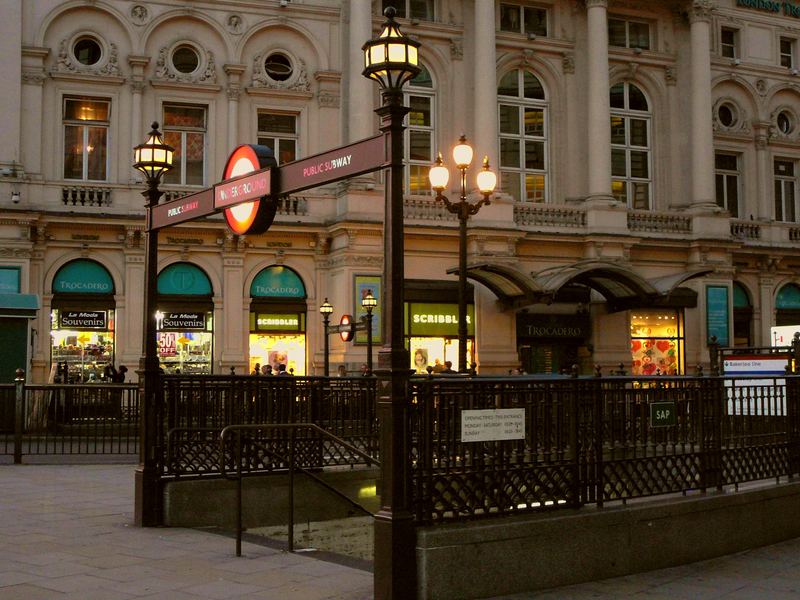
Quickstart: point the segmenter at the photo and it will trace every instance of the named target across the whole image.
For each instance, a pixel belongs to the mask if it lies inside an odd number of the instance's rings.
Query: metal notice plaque
[[[461,442],[479,442],[525,439],[525,408],[512,409],[461,410]]]
[[[675,402],[669,401],[664,401],[662,402],[654,402],[650,404],[650,421],[651,427],[666,427],[675,426],[677,422],[676,406]]]

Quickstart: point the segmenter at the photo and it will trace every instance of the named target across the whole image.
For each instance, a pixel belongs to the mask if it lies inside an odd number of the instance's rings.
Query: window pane
[[[625,151],[620,149],[612,149],[611,160],[612,158],[612,176],[623,177],[627,177],[626,155]]]
[[[109,114],[109,103],[104,101],[100,101],[88,99],[66,99],[64,109],[64,120],[95,121],[108,121]]]
[[[775,220],[779,221],[783,221],[782,198],[782,182],[777,179],[774,183],[774,192]]]
[[[628,105],[631,110],[635,110],[648,111],[648,106],[647,101],[643,93],[639,88],[632,84],[629,84],[629,105]]]
[[[643,178],[647,178],[649,175],[648,156],[648,152],[630,151],[630,159],[631,177]]]
[[[622,109],[625,108],[624,99],[624,84],[618,83],[611,87],[610,92],[610,106],[613,108],[618,108]]]
[[[280,139],[279,144],[278,161],[280,165],[296,160],[296,140],[292,139]]]
[[[182,165],[184,153],[183,144],[182,142],[183,138],[182,133],[178,131],[165,131],[163,135],[164,142],[174,148],[173,161],[173,167],[163,175],[164,184],[181,185],[183,180],[183,169]]]
[[[525,141],[525,169],[532,169],[543,170],[545,161],[544,154],[544,142]]]
[[[187,144],[186,153],[186,176],[185,185],[203,185],[204,181],[204,134],[200,133],[186,133]]]
[[[785,196],[784,198],[785,202],[786,221],[795,222],[794,190],[794,183],[789,181],[784,182]]]
[[[504,105],[500,105],[499,109],[500,125],[500,133],[511,134],[519,134],[519,110],[517,106]]]
[[[520,168],[520,144],[518,140],[514,140],[504,138],[500,140],[500,159],[501,167],[509,167]]]
[[[625,21],[616,19],[608,19],[608,31],[609,45],[613,46],[626,47],[626,32]]]
[[[383,0],[381,14],[383,14],[383,12],[387,7],[391,6],[395,8],[397,17],[405,18],[406,14],[405,9],[405,0]]]
[[[107,150],[106,146],[107,130],[105,127],[90,127],[88,134],[88,143],[86,148],[88,159],[88,179],[93,180],[106,180],[106,174]]]
[[[420,73],[409,82],[409,86],[432,88],[432,78],[429,72],[425,66],[420,64],[419,66],[421,70]]]
[[[512,5],[502,4],[500,6],[500,31],[516,32],[519,33],[521,30],[520,7]]]
[[[524,112],[525,126],[525,135],[543,137],[544,135],[544,110],[536,108],[525,108]]]
[[[434,17],[433,10],[433,0],[410,0],[409,4],[410,12],[410,18],[413,18],[423,20],[432,21]]]
[[[634,146],[644,147],[648,147],[648,134],[647,129],[648,121],[641,119],[630,119],[630,144]]]
[[[296,133],[295,126],[296,120],[293,115],[287,115],[263,113],[259,113],[258,118],[258,127],[259,131],[265,131],[277,133]]]
[[[409,102],[410,110],[408,120],[409,126],[431,126],[431,97],[413,96],[409,96]]]
[[[164,127],[184,127],[205,128],[205,109],[201,107],[179,106],[170,106],[164,106]]]
[[[422,194],[430,194],[430,183],[428,177],[428,173],[429,167],[417,165],[409,165],[409,188],[406,193],[419,195]]]
[[[261,145],[265,146],[272,150],[274,154],[275,150],[276,141],[274,138],[264,137],[259,136],[257,143]]]
[[[611,115],[611,144],[625,144],[626,140],[625,131],[626,125],[625,120],[622,116]]]
[[[718,169],[730,170],[734,171],[738,169],[737,160],[737,156],[735,155],[719,153],[715,153],[715,167]]]
[[[617,180],[612,180],[612,196],[618,201],[627,204],[627,186],[625,181]]]
[[[523,80],[524,78],[524,97],[528,99],[537,99],[544,100],[545,96],[543,88],[537,77],[528,71],[524,71]]]
[[[644,182],[632,182],[632,189],[633,197],[632,208],[640,210],[650,210],[649,199],[649,184]]]
[[[518,71],[514,70],[505,74],[498,85],[498,95],[518,97],[519,95]]]
[[[527,174],[525,178],[526,193],[526,197],[529,202],[535,202],[540,203],[545,201],[545,176],[541,174]]]
[[[629,32],[629,47],[633,48],[650,49],[649,34],[649,25],[646,23],[628,22]]]
[[[524,9],[525,25],[524,29],[526,33],[532,33],[538,36],[547,36],[547,10],[542,9],[527,7]]]
[[[512,196],[517,202],[521,201],[520,190],[520,174],[516,172],[501,171],[500,182],[502,191]]]
[[[732,217],[738,217],[738,178],[734,176],[726,176],[727,192],[727,208]]]
[[[82,179],[83,175],[83,156],[82,139],[83,127],[65,125],[64,144],[64,179]]]
[[[720,207],[725,208],[725,176],[721,174],[717,173],[715,176],[715,190],[716,204]]]
[[[782,161],[776,160],[774,163],[774,171],[775,175],[788,176],[794,176],[794,163],[790,161]]]
[[[410,131],[409,156],[410,160],[433,162],[432,153],[431,136],[430,132],[424,131]]]

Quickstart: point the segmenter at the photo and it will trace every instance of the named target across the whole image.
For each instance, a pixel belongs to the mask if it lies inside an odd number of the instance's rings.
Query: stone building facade
[[[405,222],[407,339],[420,368],[457,357],[455,269],[458,263],[458,221],[432,198],[426,172],[440,151],[446,161],[461,132],[500,174],[500,191],[468,224],[471,357],[484,375],[520,367],[532,372],[556,372],[576,362],[585,374],[594,366],[637,373],[690,373],[707,360],[707,340],[714,334],[724,346],[767,346],[776,342],[772,326],[800,324],[798,177],[800,173],[800,9],[792,3],[758,3],[747,0],[420,0],[396,0],[402,30],[421,42],[422,74],[407,87]],[[21,351],[8,356],[42,382],[55,375],[55,365],[67,363],[70,380],[100,377],[104,363],[135,365],[140,357],[144,299],[143,183],[132,165],[132,151],[156,120],[176,151],[176,166],[163,185],[168,199],[211,186],[220,179],[228,154],[242,142],[270,145],[282,164],[377,134],[378,89],[362,75],[362,44],[378,32],[384,0],[283,0],[207,2],[95,0],[7,0],[3,3],[0,132],[0,293],[36,295],[40,306]],[[360,314],[360,294],[371,288],[379,297],[375,329],[380,344],[383,183],[375,174],[281,198],[275,223],[264,236],[234,236],[217,215],[160,232],[160,349],[168,372],[248,373],[256,363],[288,361],[297,374],[321,374],[323,326],[318,309],[326,297],[334,307],[332,323],[343,313]],[[331,362],[355,372],[366,357],[365,343],[347,344],[331,336]]]

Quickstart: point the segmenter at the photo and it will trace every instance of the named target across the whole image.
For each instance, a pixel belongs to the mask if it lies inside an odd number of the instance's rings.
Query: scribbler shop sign
[[[64,329],[90,329],[105,330],[107,326],[106,311],[62,311],[60,314],[60,327]]]
[[[791,17],[800,18],[800,6],[791,2],[768,0],[737,0],[736,7],[749,8],[774,13],[778,13]]]

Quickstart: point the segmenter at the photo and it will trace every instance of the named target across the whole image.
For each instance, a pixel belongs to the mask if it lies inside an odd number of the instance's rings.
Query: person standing
[[[290,375],[286,370],[286,364],[282,363],[281,362],[278,366],[278,371],[277,376],[290,376]]]
[[[261,374],[261,367],[260,363],[255,363],[253,370],[250,374],[256,376]]]
[[[454,374],[458,373],[456,371],[452,369],[452,362],[448,360],[444,362],[444,369],[440,370],[442,374]]]
[[[266,364],[262,366],[261,371],[262,375],[267,376],[272,376],[273,374],[272,367],[270,364]]]

